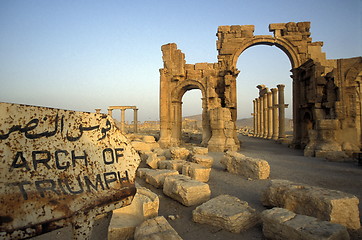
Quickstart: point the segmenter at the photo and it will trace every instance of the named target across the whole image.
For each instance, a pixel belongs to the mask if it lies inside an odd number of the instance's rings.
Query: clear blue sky
[[[174,1],[168,0],[120,1],[22,0],[0,0],[0,101],[29,104],[84,111],[92,111],[96,108],[101,108],[106,114],[108,106],[119,105],[136,105],[139,109],[140,121],[157,120],[159,116],[159,69],[163,67],[161,45],[173,42],[185,53],[187,63],[210,62],[217,62],[216,33],[218,25],[255,25],[255,35],[268,35],[268,24],[273,23],[311,21],[311,30],[313,41],[324,41],[323,49],[329,59],[354,57],[362,55],[362,0],[312,0],[298,1],[282,0],[278,1],[208,0],[190,0]],[[239,58],[238,67],[241,72],[238,78],[238,118],[249,117],[252,110],[252,100],[258,95],[255,85],[264,84],[271,88],[282,82],[287,86],[286,98],[291,104],[290,93],[291,84],[290,73],[290,64],[285,54],[275,47],[257,46],[245,51]],[[185,93],[183,111],[185,116],[201,113],[201,95],[199,90]],[[126,118],[131,119],[133,113],[129,111]]]

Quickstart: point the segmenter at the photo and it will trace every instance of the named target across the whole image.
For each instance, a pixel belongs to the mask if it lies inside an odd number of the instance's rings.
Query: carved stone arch
[[[298,49],[286,40],[281,38],[277,38],[270,36],[254,36],[253,38],[247,39],[241,43],[240,47],[236,49],[231,59],[232,59],[231,65],[235,70],[236,68],[237,62],[240,55],[247,49],[253,46],[260,45],[276,46],[277,47],[283,51],[288,57],[291,63],[291,67],[292,69],[300,66],[301,64],[301,58],[298,53]]]
[[[172,97],[172,101],[181,101],[183,96],[187,91],[195,89],[199,89],[200,90],[202,94],[202,98],[206,98],[206,89],[204,85],[199,81],[193,80],[186,80],[184,81],[183,81],[174,88],[171,95]]]

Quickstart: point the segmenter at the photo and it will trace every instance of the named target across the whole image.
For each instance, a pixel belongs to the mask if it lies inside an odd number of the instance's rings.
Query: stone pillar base
[[[316,150],[315,153],[315,157],[326,158],[327,160],[334,161],[344,161],[344,159],[348,158],[347,154],[345,152],[341,151],[330,151]]]

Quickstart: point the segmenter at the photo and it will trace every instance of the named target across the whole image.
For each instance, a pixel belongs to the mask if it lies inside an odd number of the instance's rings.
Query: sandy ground
[[[220,163],[223,153],[209,153],[215,159],[210,178],[208,183],[211,190],[211,197],[215,197],[222,194],[229,194],[249,203],[249,205],[258,211],[262,211],[266,209],[260,202],[260,198],[263,191],[267,186],[271,179],[284,179],[300,183],[332,189],[338,190],[355,195],[362,200],[362,166],[358,166],[356,162],[329,162],[323,159],[319,158],[304,157],[301,150],[290,149],[285,145],[275,143],[274,141],[254,138],[250,137],[240,136],[242,142],[242,146],[240,152],[247,156],[260,158],[268,161],[271,168],[270,180],[248,180],[241,176],[232,174],[227,172]],[[246,231],[239,234],[230,233],[219,228],[192,222],[192,212],[197,206],[186,207],[168,197],[163,194],[161,189],[157,189],[146,183],[141,180],[136,180],[142,185],[148,188],[160,196],[160,206],[159,215],[164,216],[184,240],[241,239],[264,239],[262,232],[262,226],[258,225]],[[35,238],[37,239],[69,239],[69,228],[55,231],[49,235]],[[106,234],[107,225],[107,221],[100,221],[94,230],[94,234],[91,239],[104,239]],[[362,239],[360,232],[355,234],[352,239]],[[172,220],[168,218],[171,215],[177,215],[179,218]],[[360,202],[359,207],[360,214],[362,212],[362,205]]]

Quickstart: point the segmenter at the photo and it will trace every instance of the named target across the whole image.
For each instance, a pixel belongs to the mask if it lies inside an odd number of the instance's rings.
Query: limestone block
[[[207,155],[208,153],[208,148],[202,147],[193,147],[191,153],[193,155],[197,155],[195,154],[202,155]]]
[[[270,167],[267,161],[260,159],[247,157],[242,154],[233,151],[229,151],[224,154],[224,156],[221,160],[221,163],[225,166],[228,171],[232,173],[239,174],[247,178],[256,179],[267,179],[270,174]]]
[[[152,169],[146,168],[138,168],[136,173],[138,178],[144,179],[147,172],[152,171]]]
[[[176,200],[186,206],[198,205],[210,199],[211,192],[208,184],[193,180],[190,177],[182,175],[175,175],[166,177],[164,182],[163,193],[168,196]]]
[[[302,215],[298,215],[286,209],[280,208],[275,208],[263,211],[261,215],[262,220],[263,224],[263,232],[264,236],[268,239],[276,240],[282,239],[305,240],[349,240],[350,238],[348,233],[346,227],[342,225],[319,220],[313,217]]]
[[[143,136],[143,142],[148,143],[155,143],[156,141],[155,142],[155,137],[153,136]]]
[[[158,162],[158,168],[161,169],[177,170],[181,175],[182,172],[182,167],[189,162],[186,161],[184,160],[162,160]]]
[[[132,141],[131,144],[136,151],[148,152],[151,151],[152,147],[150,144],[145,143],[141,141]]]
[[[190,153],[188,149],[179,147],[172,147],[171,149],[170,147],[171,157],[174,160],[186,160],[189,155],[189,153]]]
[[[183,165],[182,170],[182,174],[190,177],[195,180],[202,182],[208,182],[211,170],[211,168],[208,168],[203,166],[199,164],[187,162],[187,163]]]
[[[235,233],[239,233],[252,227],[259,222],[259,216],[255,210],[248,205],[248,203],[237,198],[229,195],[221,195],[204,203],[196,208],[193,212],[193,221],[200,223],[207,224],[217,227],[219,227],[231,232]]]
[[[152,169],[151,171],[147,171],[144,176],[145,181],[153,186],[157,188],[162,188],[164,184],[165,178],[166,176],[173,175],[177,175],[179,174],[178,171],[174,170],[158,169]]]
[[[191,158],[191,162],[193,162],[201,165],[207,168],[211,168],[213,164],[213,157],[207,155],[203,155],[195,154],[197,155],[192,155]]]
[[[134,237],[135,240],[153,240],[151,239],[158,240],[182,240],[182,239],[163,216],[159,216],[152,219],[149,219],[145,221],[140,225],[136,228],[135,232]]]
[[[262,196],[262,203],[266,206],[272,206],[285,208],[296,213],[315,217],[321,220],[341,224],[351,229],[356,229],[360,228],[359,208],[358,210],[359,199],[356,196],[339,191],[332,190],[295,183],[285,180],[272,180],[271,183]]]
[[[160,159],[157,155],[156,153],[152,153],[150,154],[149,154],[147,159],[146,160],[147,165],[152,168],[155,169],[158,167],[158,163],[160,160]]]
[[[146,161],[148,158],[151,153],[152,155],[152,151],[148,151],[146,152],[140,151],[140,154],[139,154],[141,158],[142,163],[143,162],[147,162]]]
[[[166,150],[161,148],[154,148],[153,151],[155,153],[159,156],[164,156],[164,154]]]
[[[108,230],[108,240],[115,240],[128,239],[133,238],[136,226],[140,224],[146,219],[153,218],[158,216],[159,203],[159,199],[157,195],[151,191],[146,188],[141,187],[137,187],[137,192],[131,204],[125,207],[114,210],[113,213]]]

